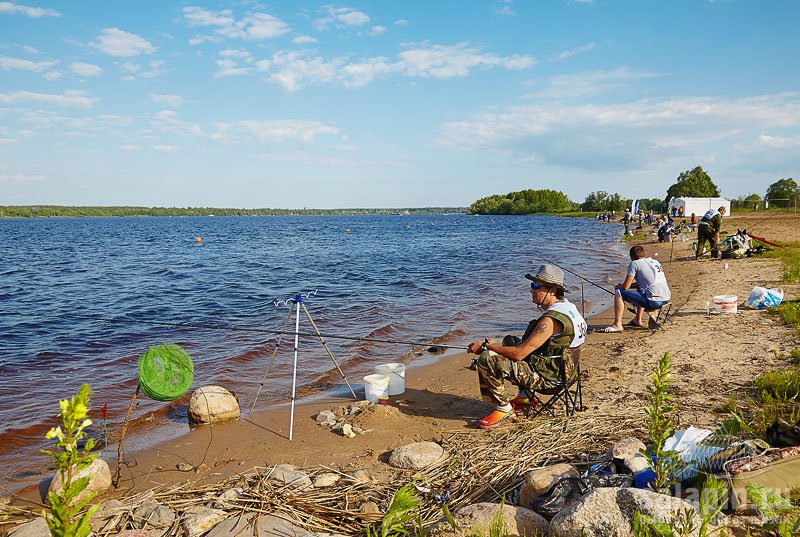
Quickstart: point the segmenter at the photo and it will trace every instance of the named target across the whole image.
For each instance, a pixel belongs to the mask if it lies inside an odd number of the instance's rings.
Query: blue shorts
[[[616,289],[616,295],[621,297],[626,302],[638,307],[642,307],[646,310],[655,310],[659,309],[669,301],[664,301],[652,300],[646,297],[637,290],[630,289],[626,290],[620,289]]]

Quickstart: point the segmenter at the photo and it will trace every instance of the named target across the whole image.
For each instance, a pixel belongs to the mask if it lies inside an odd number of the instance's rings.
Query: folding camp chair
[[[672,305],[671,302],[667,302],[659,308],[654,310],[645,310],[645,312],[648,316],[653,328],[655,329],[660,328],[664,328],[664,324],[668,321],[671,325],[673,322],[671,315],[671,309]]]
[[[583,411],[580,360],[580,347],[572,349],[566,349],[563,356],[552,356],[547,358],[557,361],[560,380],[554,381],[548,381],[542,386],[533,389],[523,388],[522,392],[527,395],[531,402],[527,412],[528,417],[534,418],[543,412],[555,415],[554,409],[559,403],[563,403],[566,416],[572,416],[577,411]]]

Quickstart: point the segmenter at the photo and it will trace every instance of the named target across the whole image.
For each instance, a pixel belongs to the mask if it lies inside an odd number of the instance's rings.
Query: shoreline
[[[780,280],[780,261],[755,258],[730,261],[730,269],[723,269],[722,261],[669,259],[669,253],[688,243],[644,243],[650,254],[663,262],[673,294],[673,324],[659,331],[636,329],[617,334],[591,334],[581,356],[584,373],[584,404],[586,413],[609,414],[622,412],[644,417],[641,403],[652,366],[666,350],[673,359],[674,385],[681,426],[712,426],[719,421],[714,409],[724,403],[729,393],[743,389],[757,372],[788,363],[782,355],[798,343],[796,332],[775,322],[766,312],[747,310],[734,315],[706,315],[704,305],[712,294],[735,293],[742,304],[753,285],[772,284]],[[318,411],[352,402],[345,398],[326,398],[296,406],[294,442],[288,442],[288,407],[259,411],[236,422],[194,428],[185,435],[130,455],[134,466],[123,470],[121,488],[108,497],[118,497],[182,482],[216,482],[247,471],[287,463],[302,467],[325,467],[346,473],[367,467],[377,481],[396,482],[398,473],[381,461],[387,452],[407,442],[440,440],[453,433],[491,436],[494,432],[475,429],[470,422],[483,416],[491,406],[480,401],[475,373],[464,368],[469,362],[466,352],[426,358],[434,363],[414,365],[407,370],[406,393],[392,398],[391,407],[378,408],[374,431],[349,440],[317,425],[313,418]],[[775,226],[774,230],[759,233],[778,240],[796,240],[800,229]],[[612,312],[608,308],[588,319],[591,329],[609,325]],[[756,344],[737,347],[743,329]],[[34,501],[36,486],[23,490],[23,496]],[[724,221],[724,230],[739,222],[734,218]],[[796,285],[787,290],[787,299],[797,295]],[[189,471],[178,471],[177,464],[189,464]],[[621,273],[627,260],[620,258]]]

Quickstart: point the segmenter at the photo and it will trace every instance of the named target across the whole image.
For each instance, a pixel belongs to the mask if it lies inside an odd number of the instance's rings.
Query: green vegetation
[[[304,215],[354,215],[377,214],[381,215],[398,214],[461,214],[467,210],[462,207],[443,207],[392,209],[373,209],[363,208],[341,209],[243,209],[200,207],[177,208],[173,207],[96,206],[0,206],[0,218],[7,217],[131,217],[154,216],[247,216]]]
[[[618,193],[610,194],[604,191],[597,191],[590,193],[580,205],[581,209],[585,211],[619,211],[624,212],[626,208],[631,207],[632,199],[623,199]]]
[[[78,473],[88,467],[98,455],[90,453],[94,446],[94,441],[91,437],[86,440],[83,451],[77,446],[87,434],[84,429],[93,423],[87,417],[90,398],[90,387],[85,383],[74,398],[59,401],[62,426],[53,428],[45,435],[46,439],[56,439],[56,451],[42,451],[52,457],[61,480],[61,487],[50,492],[48,496],[50,511],[43,511],[42,515],[45,519],[53,537],[86,537],[90,532],[89,520],[93,513],[98,509],[99,505],[91,506],[81,514],[83,509],[97,493],[91,493],[79,500],[79,496],[84,492],[89,482],[89,477],[74,478]]]
[[[720,527],[712,529],[711,526],[720,514],[727,499],[727,485],[709,475],[705,481],[701,492],[698,511],[689,510],[676,513],[668,523],[661,522],[652,517],[638,511],[634,513],[632,532],[635,537],[667,537],[697,535],[701,537],[708,537],[720,531]],[[700,518],[700,527],[696,528],[694,515]]]
[[[496,215],[525,215],[539,213],[559,213],[571,211],[577,208],[575,204],[569,200],[565,194],[559,191],[546,189],[540,190],[527,190],[512,192],[505,195],[494,195],[474,201],[467,211],[469,214]]]
[[[416,519],[416,523],[413,529],[413,535],[423,535],[422,525],[418,515],[415,515],[415,510],[420,506],[421,502],[414,489],[412,484],[407,484],[397,490],[394,495],[389,508],[382,520],[379,529],[375,528],[367,528],[367,537],[402,537],[412,535],[405,526]]]
[[[800,282],[800,243],[793,242],[787,243],[778,243],[785,246],[785,248],[776,248],[764,254],[763,257],[780,259],[783,263],[783,268],[782,281],[789,283],[796,283]]]
[[[789,207],[793,207],[797,206],[800,199],[800,188],[796,182],[791,178],[784,178],[770,185],[766,193],[766,198],[772,202],[772,200],[783,206]]]
[[[646,386],[647,396],[647,405],[645,410],[648,417],[647,428],[652,443],[647,458],[648,463],[655,474],[655,478],[649,487],[656,492],[665,493],[676,481],[673,476],[678,460],[678,455],[674,452],[664,450],[664,443],[676,432],[677,422],[674,416],[675,405],[671,403],[672,397],[668,392],[671,379],[669,353],[665,353],[655,368],[651,377],[652,384]]]
[[[675,183],[668,188],[666,197],[664,201],[665,205],[672,197],[716,197],[720,196],[720,192],[717,186],[713,182],[710,176],[705,172],[701,166],[698,166],[693,169],[682,172]]]

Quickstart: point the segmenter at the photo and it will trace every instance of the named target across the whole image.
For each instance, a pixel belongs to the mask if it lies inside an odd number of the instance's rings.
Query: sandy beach
[[[754,285],[785,288],[787,300],[797,298],[797,286],[781,284],[781,262],[759,257],[736,260],[687,260],[692,235],[687,242],[658,243],[649,238],[641,242],[665,267],[673,295],[672,323],[661,330],[632,329],[616,334],[590,333],[582,353],[584,415],[624,414],[644,418],[642,404],[650,371],[664,353],[670,353],[675,381],[672,386],[681,426],[715,427],[723,418],[719,410],[731,394],[744,392],[753,377],[766,369],[786,365],[788,352],[798,346],[798,332],[771,313],[744,309],[743,304]],[[393,397],[389,406],[374,406],[357,417],[357,425],[368,432],[350,439],[314,422],[318,411],[348,404],[353,399],[321,398],[296,405],[292,442],[288,441],[289,405],[247,416],[250,401],[241,401],[243,416],[239,422],[196,427],[189,434],[143,451],[128,453],[119,490],[107,496],[116,497],[183,482],[214,482],[260,467],[286,463],[305,468],[325,468],[345,473],[364,468],[382,483],[398,482],[401,473],[384,463],[386,453],[405,443],[440,439],[454,432],[484,438],[497,432],[477,429],[473,422],[491,411],[491,406],[480,401],[476,373],[466,368],[471,361],[466,353],[453,353],[435,359],[424,357],[407,370],[405,394]],[[726,218],[722,229],[731,232],[758,222],[755,233],[771,240],[800,241],[800,216],[782,214],[763,221],[764,215],[756,213]],[[706,303],[719,293],[739,296],[739,313],[727,315],[706,314]],[[590,328],[608,327],[614,314],[609,310],[589,319]],[[475,333],[468,341],[504,334]],[[21,494],[32,501],[36,496],[35,486]],[[104,455],[113,469],[117,459],[109,452]],[[627,260],[619,259],[620,281]],[[532,267],[520,267],[521,279]],[[520,296],[519,301],[530,301],[529,296]],[[575,292],[568,297],[579,303]],[[537,313],[531,304],[531,319]],[[520,427],[512,422],[507,428]]]

